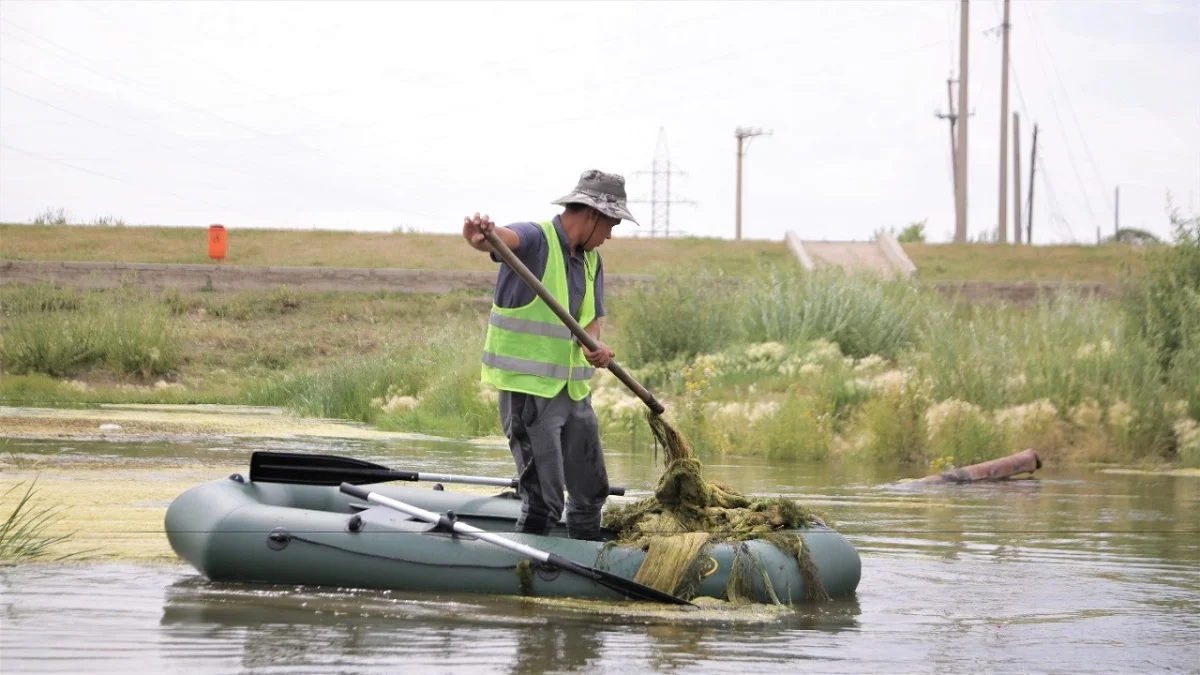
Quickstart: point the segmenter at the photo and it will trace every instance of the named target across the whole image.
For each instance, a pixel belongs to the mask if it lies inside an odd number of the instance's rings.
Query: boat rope
[[[291,541],[298,541],[320,547],[330,548],[339,551],[367,557],[381,559],[396,562],[443,568],[492,569],[501,570],[514,570],[518,568],[518,563],[503,565],[469,564],[465,563],[438,563],[409,559],[388,555],[357,550],[317,540],[294,534],[287,535]]]

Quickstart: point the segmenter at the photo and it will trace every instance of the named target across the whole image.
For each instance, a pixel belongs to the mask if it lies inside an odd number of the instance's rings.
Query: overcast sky
[[[774,131],[751,142],[744,160],[743,231],[745,238],[780,240],[789,229],[810,240],[868,239],[875,230],[927,219],[931,241],[947,241],[955,229],[948,124],[934,114],[947,109],[946,78],[958,70],[957,0],[850,2],[442,2],[30,2],[0,1],[0,222],[27,222],[46,208],[64,208],[80,222],[111,215],[130,224],[376,230],[458,231],[464,213],[480,210],[501,222],[549,218],[585,168],[623,173],[632,199],[650,200],[656,144],[663,128],[673,168],[672,197],[670,224],[673,233],[733,237],[737,126]],[[1112,233],[1114,189],[1119,184],[1121,223],[1167,235],[1167,191],[1183,211],[1200,212],[1200,0],[1069,2],[1014,0],[1012,8],[1010,107],[1021,115],[1022,185],[1026,196],[1033,123],[1040,125],[1033,229],[1035,242],[1095,241],[1097,227]],[[1002,0],[973,0],[970,10],[969,212],[972,239],[997,224],[1000,73]],[[649,233],[651,204],[630,205]]]

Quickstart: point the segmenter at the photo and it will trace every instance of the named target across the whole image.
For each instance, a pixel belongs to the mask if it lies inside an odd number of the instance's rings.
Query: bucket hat
[[[627,220],[639,224],[628,209],[624,178],[618,174],[608,173],[592,169],[582,173],[577,184],[572,192],[552,203],[562,205],[577,203],[591,207],[607,216],[621,220]]]

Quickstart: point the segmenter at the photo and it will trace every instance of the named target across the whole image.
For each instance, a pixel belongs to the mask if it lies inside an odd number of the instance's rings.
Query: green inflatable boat
[[[368,487],[260,482],[240,473],[191,488],[174,500],[167,512],[164,526],[173,551],[212,581],[355,587],[429,592],[503,594],[606,599],[638,598],[671,602],[675,598],[633,582],[648,553],[638,547],[568,539],[563,522],[546,537],[514,532],[521,501],[505,495],[485,496],[368,482]],[[740,566],[742,598],[751,582],[753,599],[759,602],[797,603],[806,599],[805,577],[795,556],[761,540],[706,545],[695,568],[700,578],[694,597],[726,598],[732,571]],[[861,563],[858,553],[842,535],[827,527],[815,526],[800,531],[821,585],[830,597],[853,595],[860,579]],[[397,504],[413,512],[397,510]]]

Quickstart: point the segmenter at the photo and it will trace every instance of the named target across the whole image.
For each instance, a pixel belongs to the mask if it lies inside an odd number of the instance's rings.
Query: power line
[[[17,152],[49,162],[70,168],[74,170],[122,183],[149,190],[162,195],[173,197],[209,207],[215,208],[242,215],[252,219],[256,218],[256,216],[204,200],[157,188],[75,165],[48,157],[0,142],[0,147]]]
[[[1069,143],[1065,130],[1065,124],[1060,114],[1056,99],[1043,63],[1040,51],[1040,41],[1034,33],[1035,57],[1042,72],[1046,87],[1055,116],[1059,123],[1059,130],[1064,142],[1064,151],[1074,175],[1081,194],[1084,199],[1084,204],[1095,226],[1100,227],[1100,221],[1093,208],[1091,202],[1087,197],[1086,189],[1073,155],[1067,147]],[[1027,14],[1031,14],[1030,10],[1026,7]]]
[[[210,117],[224,123],[244,130],[266,139],[275,141],[277,137],[221,116],[211,111],[188,104],[158,90],[154,87],[135,79],[103,72],[88,66],[86,57],[39,35],[35,32],[7,19],[0,18],[0,22],[8,24],[73,57],[69,59],[54,53],[17,35],[0,30],[0,35],[5,35],[59,58],[101,77],[123,84],[136,86],[177,106],[196,113]],[[310,151],[318,150],[292,141],[287,141],[301,146]]]
[[[213,159],[200,156],[186,150],[174,147],[90,118],[57,105],[6,86],[0,85],[0,89],[12,94],[26,99],[95,125],[150,144],[174,153],[198,159],[203,162],[210,162],[229,167],[244,169],[244,164],[215,162]],[[251,175],[243,172],[246,176]]]
[[[415,75],[409,65],[390,67],[378,72],[369,83],[352,85],[329,89],[284,95],[272,95],[249,103],[288,102],[306,98],[324,98],[343,95],[351,92],[376,89],[383,83],[390,87],[415,82],[449,82],[449,76],[467,73],[476,75],[482,70],[500,66],[502,71],[523,67],[527,62],[527,56],[518,59],[504,58],[437,71],[422,68]],[[679,21],[671,21],[671,31],[680,31],[714,19],[713,23],[718,24],[725,22],[725,17],[713,14],[693,17]],[[544,59],[558,55],[578,53],[578,46],[573,43],[557,49],[542,49],[540,44],[535,58]],[[602,39],[589,43],[593,47],[615,44],[630,40],[627,34],[618,32],[608,39]]]
[[[1035,40],[1046,52],[1053,72],[1066,102],[1077,132],[1084,147],[1085,153],[1093,169],[1093,173],[1100,186],[1100,193],[1110,211],[1112,210],[1112,205],[1107,198],[1107,185],[1101,177],[1098,168],[1090,150],[1090,146],[1079,122],[1067,89],[1061,78],[1048,41],[1044,43],[1039,39],[1040,33],[1040,24],[1033,10],[1029,8],[1028,13],[1031,17],[1033,30],[1036,35]]]
[[[716,55],[711,58],[700,61],[689,61],[652,72],[642,72],[633,79],[638,79],[661,72],[668,72],[702,66],[707,63],[728,57],[742,55],[766,49],[774,49],[788,46],[793,43],[772,43],[747,50],[743,49]],[[400,122],[445,117],[443,113],[433,113],[419,117],[390,117],[386,120],[355,125],[340,124],[338,128],[344,130],[367,128],[384,124],[394,124]],[[69,62],[93,73],[121,83],[128,81],[157,94],[149,85],[104,73],[73,60],[65,59],[62,55],[50,53],[51,55]],[[897,50],[885,50],[881,53],[866,55],[872,58],[882,58],[894,53],[926,48],[942,43],[939,41],[908,47]],[[590,119],[611,117],[611,110],[590,115],[576,116],[560,120],[552,120],[548,123],[576,121]],[[32,32],[5,19],[0,19],[16,27],[29,33],[53,46],[70,54],[78,55],[73,52],[39,36]],[[482,130],[477,133],[488,133],[498,131],[508,131],[518,128],[525,128],[530,125],[519,125],[496,129]],[[893,10],[869,17],[871,18],[881,18],[904,10]],[[44,47],[29,42],[17,36],[12,36],[37,49],[44,49]],[[463,130],[457,130],[440,138],[463,135]],[[631,80],[627,76],[613,82],[625,85]],[[287,138],[290,134],[277,134],[270,137],[274,139]],[[307,150],[325,154],[322,150],[306,146],[302,146]],[[187,106],[168,97],[162,96],[176,105]],[[553,96],[558,96],[560,92],[556,89],[547,93]],[[548,122],[539,121],[532,124],[540,127]],[[527,96],[520,99],[514,99],[513,102],[526,102]],[[821,72],[828,72],[827,67]],[[702,90],[697,94],[704,94]]]
[[[145,137],[96,120],[44,100],[13,89],[9,87],[0,87],[10,93],[27,99],[98,126],[142,141],[182,156],[190,157],[199,161],[225,167],[232,167],[241,171],[243,176],[262,175],[254,172],[246,173],[247,165],[254,161],[246,155],[239,160],[231,157],[226,153],[219,160],[160,142]],[[373,204],[382,208],[412,215],[435,219],[440,217],[430,214],[396,207],[390,204],[372,200]],[[78,93],[78,91],[32,71],[16,66],[19,69],[46,80],[58,87]],[[85,65],[74,64],[96,74],[114,81],[123,84],[120,78],[102,73]],[[328,157],[340,166],[344,165],[324,150],[313,148],[316,152]],[[166,100],[187,109],[195,109],[165,96],[161,96]],[[193,140],[172,131],[163,128],[163,131],[187,140]],[[50,161],[56,161],[44,155],[36,156]],[[278,172],[277,168],[268,166],[273,174]],[[20,38],[0,30],[0,34]],[[44,49],[26,41],[29,45],[39,49]],[[13,67],[12,63],[4,61],[5,65]],[[206,182],[201,184],[212,186],[212,182]],[[152,89],[147,89],[152,93],[158,94]],[[59,58],[63,57],[50,53]],[[0,21],[8,21],[1,18]],[[140,85],[144,88],[148,85]]]
[[[1076,240],[1074,233],[1069,221],[1063,215],[1061,207],[1045,164],[1044,156],[1037,159],[1041,173],[1041,177],[1048,193],[1051,216],[1050,221],[1052,227],[1058,235],[1072,242]],[[1056,225],[1060,222],[1066,229],[1065,231]]]
[[[654,69],[640,69],[634,74],[624,74],[601,81],[588,81],[589,94],[595,96],[614,87],[628,88],[630,84],[653,76],[703,68],[713,63],[766,51],[770,52],[788,48],[811,39],[806,36],[786,41],[771,41],[708,55],[703,58],[686,58],[677,63]],[[440,110],[416,116],[390,116],[384,119],[353,124],[339,124],[337,128],[341,130],[367,129],[382,126],[445,119],[455,113],[469,117],[479,114],[474,110],[462,111],[462,106],[456,104],[448,110]],[[498,101],[489,101],[489,105],[528,105],[532,98],[527,91],[510,99]],[[556,84],[545,90],[544,96],[532,100],[557,100],[561,95],[562,87]],[[825,32],[831,32],[850,27],[857,27],[863,22],[861,17],[829,28]],[[879,19],[894,14],[910,10],[909,6],[865,17],[869,19]],[[879,58],[890,54],[894,50],[886,50],[880,54],[862,54],[863,59]],[[916,49],[942,44],[942,39],[928,44],[918,45]],[[822,63],[821,72],[828,72],[831,67]],[[698,93],[710,96],[710,91],[701,89]],[[854,65],[843,60],[840,65]]]

